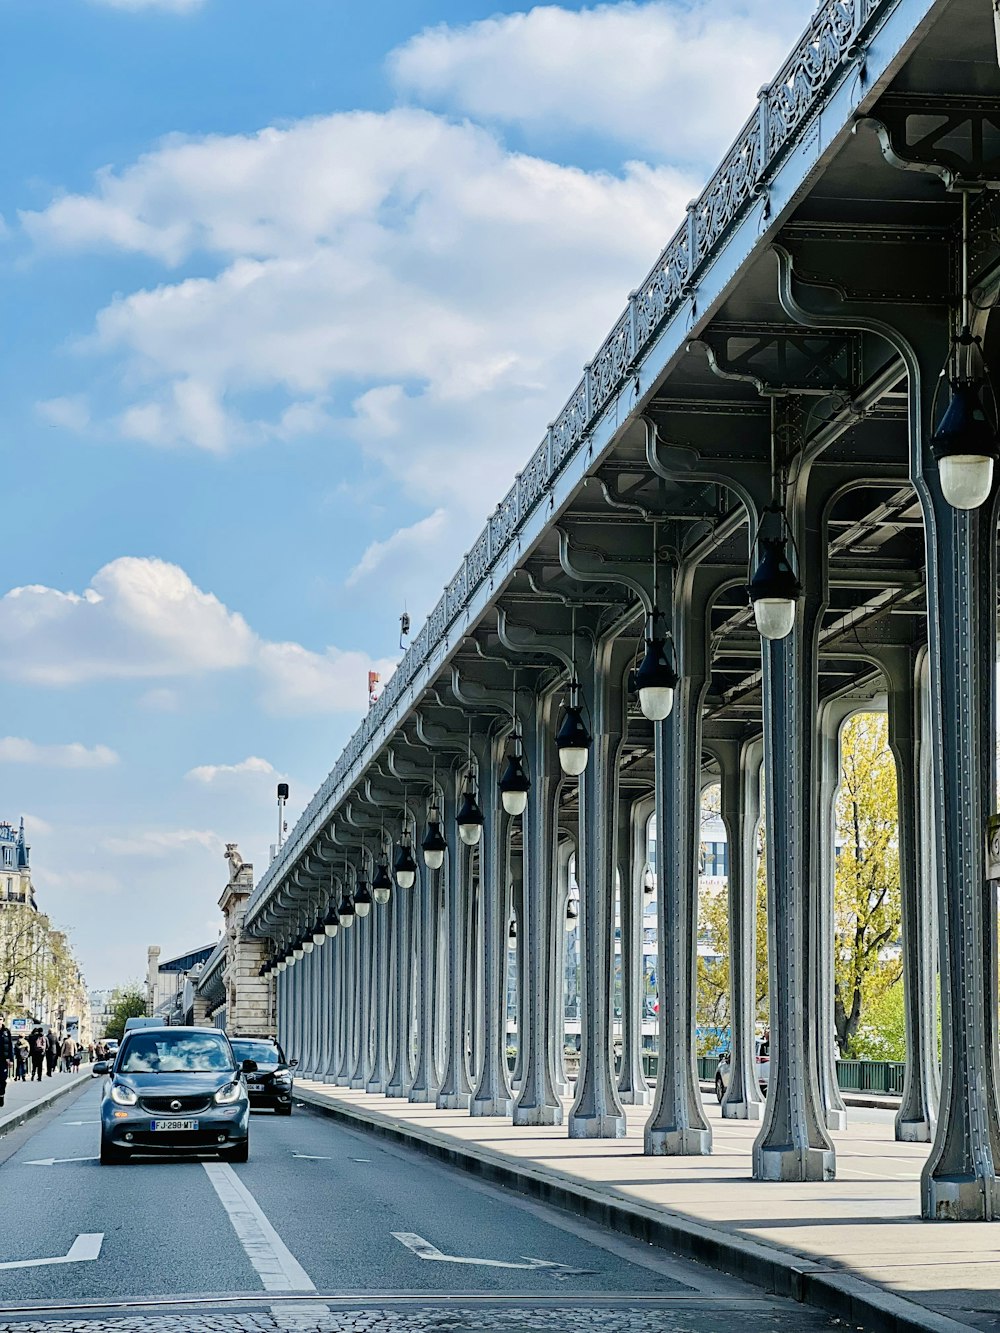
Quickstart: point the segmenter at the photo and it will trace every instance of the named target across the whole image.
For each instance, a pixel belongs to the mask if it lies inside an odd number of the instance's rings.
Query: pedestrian
[[[77,1045],[72,1035],[67,1034],[62,1042],[60,1050],[60,1068],[62,1072],[69,1073],[73,1072],[73,1063],[77,1049]]]
[[[15,1059],[15,1081],[26,1081],[29,1056],[29,1046],[23,1035],[19,1035],[14,1043]]]
[[[9,1067],[13,1061],[14,1052],[11,1034],[6,1025],[4,1017],[0,1014],[0,1108],[4,1105]]]
[[[61,1042],[54,1032],[50,1029],[47,1037],[45,1051],[46,1071],[48,1077],[52,1077],[59,1057]]]
[[[37,1080],[41,1083],[43,1062],[46,1055],[47,1044],[44,1032],[40,1026],[36,1026],[32,1031],[29,1038],[29,1051],[31,1062],[31,1081]]]

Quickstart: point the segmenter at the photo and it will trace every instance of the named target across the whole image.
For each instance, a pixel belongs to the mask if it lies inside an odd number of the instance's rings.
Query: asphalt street
[[[99,1166],[97,1081],[0,1144],[0,1329],[150,1330],[214,1329],[435,1330],[488,1329],[500,1333],[531,1329],[610,1333],[640,1328],[646,1333],[706,1333],[738,1322],[742,1333],[814,1333],[846,1327],[827,1315],[777,1299],[683,1258],[619,1237],[302,1109],[283,1119],[262,1111],[252,1117],[250,1162],[237,1166],[204,1160],[135,1160],[126,1166]]]

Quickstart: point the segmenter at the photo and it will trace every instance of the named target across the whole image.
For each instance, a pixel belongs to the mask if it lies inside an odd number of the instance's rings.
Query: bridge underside
[[[843,1123],[833,1052],[833,811],[842,721],[863,706],[886,709],[897,772],[908,1062],[897,1136],[931,1142],[921,1199],[925,1217],[1000,1219],[996,900],[986,863],[985,818],[994,810],[997,484],[978,508],[958,509],[946,500],[930,437],[952,390],[940,376],[962,320],[963,258],[968,272],[969,320],[988,362],[1000,363],[992,306],[1000,285],[1000,75],[989,0],[827,0],[706,194],[700,198],[453,582],[380,701],[255,891],[246,922],[271,947],[283,1038],[314,1077],[531,1124],[560,1122],[562,1065],[561,969],[574,855],[581,946],[582,1058],[566,1132],[583,1138],[621,1135],[624,1102],[651,1102],[646,1152],[700,1154],[712,1150],[693,1067],[700,791],[718,780],[729,846],[732,1072],[723,1114],[762,1121],[752,1168],[760,1179],[823,1180],[836,1175],[830,1128]],[[646,821],[657,820],[660,1041],[656,1090],[648,1088],[640,1064],[643,877]],[[762,767],[766,837],[772,1056],[770,1092],[763,1106],[754,1071],[754,892]],[[747,580],[767,540],[781,540],[799,582],[790,633],[763,640],[747,598]],[[338,908],[377,872],[383,845],[413,842],[416,882],[330,938]],[[678,678],[669,717],[650,722],[628,684],[651,626]],[[565,775],[553,739],[574,681],[592,742],[583,774]],[[519,1047],[512,1088],[505,1049],[508,929],[517,920]],[[617,885],[624,973],[621,1060],[613,1058],[611,998]],[[531,782],[523,815],[505,813],[499,775],[515,749]],[[418,849],[428,819],[438,819],[445,847],[441,869],[428,869]],[[479,842],[469,847],[455,820],[470,790],[483,814]],[[936,986],[942,998],[942,1058],[937,1053]]]

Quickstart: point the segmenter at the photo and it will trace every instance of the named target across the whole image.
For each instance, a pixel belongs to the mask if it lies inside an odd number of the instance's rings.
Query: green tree
[[[110,1014],[103,1035],[120,1041],[124,1034],[125,1023],[129,1018],[144,1016],[146,1012],[146,1002],[144,988],[139,981],[131,981],[113,991],[109,1010]]]
[[[896,772],[888,741],[886,716],[862,712],[847,722],[842,734],[842,776],[836,804],[837,853],[835,875],[835,1020],[838,1044],[845,1055],[854,1055],[861,1025],[871,1015],[881,1012],[887,1017],[901,1002],[901,959],[898,947],[901,923]],[[887,994],[898,989],[899,998]]]

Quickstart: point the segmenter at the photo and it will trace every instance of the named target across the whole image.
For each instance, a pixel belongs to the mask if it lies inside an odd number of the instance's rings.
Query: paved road
[[[95,1083],[0,1144],[0,1311],[0,1330],[186,1333],[197,1310],[199,1331],[311,1329],[398,1333],[474,1330],[515,1333],[530,1329],[558,1333],[708,1333],[737,1324],[743,1333],[817,1333],[845,1327],[824,1314],[776,1299],[675,1256],[613,1235],[300,1109],[289,1119],[254,1115],[250,1163],[238,1167],[206,1161],[137,1161],[123,1167],[101,1168],[96,1160],[98,1087]]]

